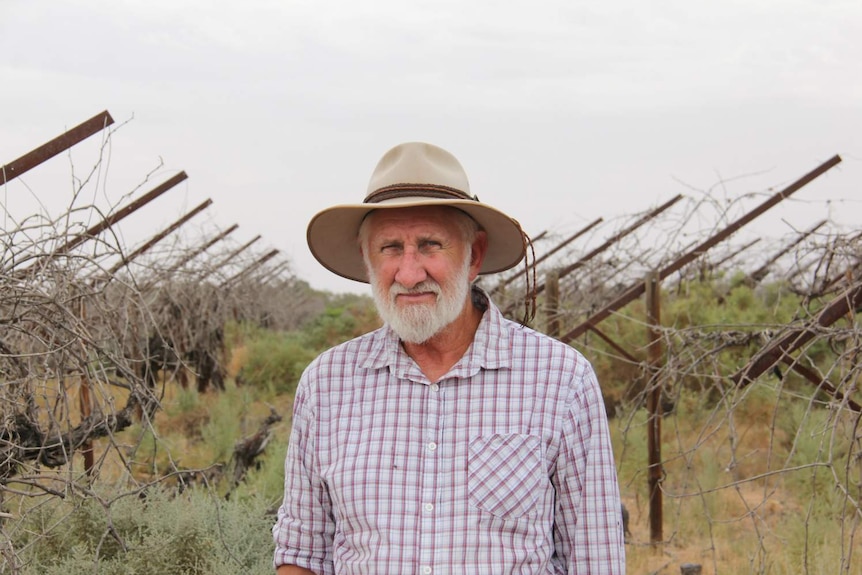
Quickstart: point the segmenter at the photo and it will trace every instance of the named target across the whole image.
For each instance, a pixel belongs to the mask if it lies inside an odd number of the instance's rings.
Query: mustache
[[[438,282],[431,280],[426,280],[411,288],[408,288],[398,283],[393,283],[389,290],[391,296],[404,295],[410,295],[424,293],[433,293],[439,296],[441,294],[442,290]]]

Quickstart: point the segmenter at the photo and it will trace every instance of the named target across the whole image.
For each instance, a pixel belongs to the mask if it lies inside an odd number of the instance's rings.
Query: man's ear
[[[487,252],[488,243],[486,231],[476,231],[475,239],[471,245],[470,266],[470,281],[472,282],[478,275]]]

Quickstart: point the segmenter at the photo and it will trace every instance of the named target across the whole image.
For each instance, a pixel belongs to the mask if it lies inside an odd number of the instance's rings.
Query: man
[[[624,549],[617,481],[603,401],[591,365],[573,348],[504,318],[485,293],[471,284],[478,275],[512,268],[524,258],[524,235],[516,221],[472,196],[462,165],[447,151],[424,143],[406,143],[389,150],[374,170],[364,204],[336,206],[315,215],[308,227],[308,245],[319,262],[341,276],[370,284],[384,327],[322,353],[304,372],[296,392],[292,433],[285,463],[285,495],[273,532],[276,544],[275,562],[279,575],[351,573],[372,574],[533,573],[624,574]]]

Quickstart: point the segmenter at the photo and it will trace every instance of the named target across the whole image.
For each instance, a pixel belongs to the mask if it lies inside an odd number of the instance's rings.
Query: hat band
[[[371,193],[365,198],[364,203],[377,203],[388,200],[406,197],[412,197],[419,196],[431,198],[448,198],[465,200],[478,201],[476,198],[460,190],[446,186],[431,184],[397,184],[380,188]]]

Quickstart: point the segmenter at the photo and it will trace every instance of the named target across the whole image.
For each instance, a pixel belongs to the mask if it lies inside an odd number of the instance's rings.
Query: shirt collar
[[[450,370],[443,379],[454,377],[464,378],[471,377],[483,369],[503,369],[511,366],[511,358],[509,336],[502,313],[483,290],[477,286],[473,286],[472,291],[473,302],[478,308],[486,307],[472,343],[463,356]],[[389,326],[385,325],[374,333],[371,347],[365,359],[360,361],[363,368],[370,369],[389,368],[390,372],[397,377],[418,381],[428,381],[415,363],[405,352],[397,335]]]

